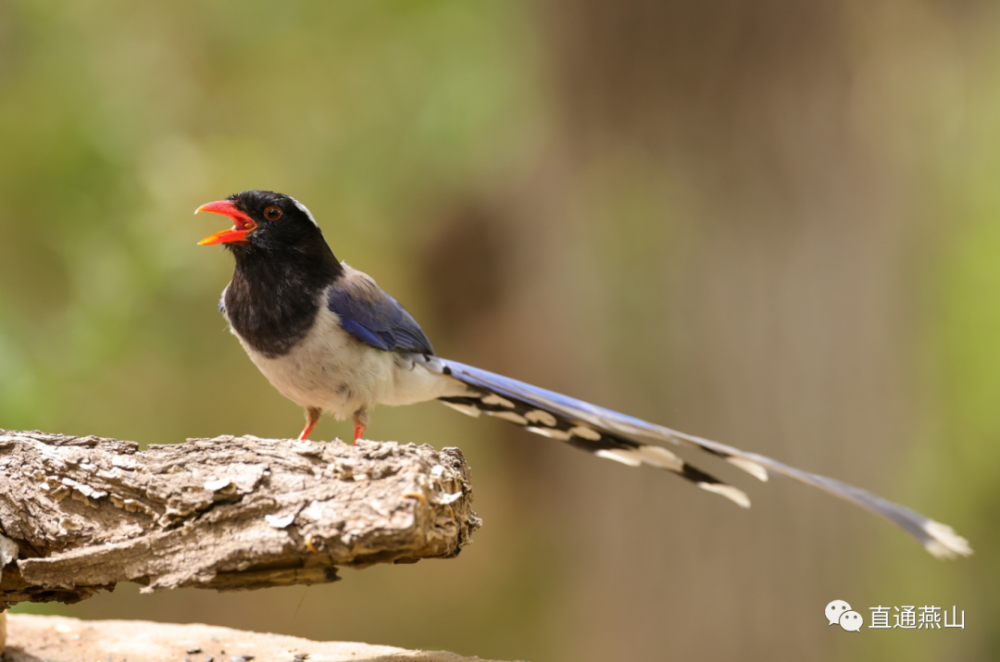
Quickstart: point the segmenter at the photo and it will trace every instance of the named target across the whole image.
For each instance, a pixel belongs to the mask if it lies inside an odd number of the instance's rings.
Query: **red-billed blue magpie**
[[[378,404],[401,405],[436,400],[471,416],[490,415],[605,458],[633,466],[647,465],[673,472],[705,490],[724,496],[742,507],[749,507],[748,495],[687,463],[663,444],[698,449],[719,457],[764,482],[771,471],[819,488],[883,516],[913,535],[933,556],[945,558],[971,554],[969,543],[946,525],[840,481],[796,469],[770,458],[660,426],[480,369],[436,356],[432,345],[413,317],[369,276],[337,260],[309,210],[293,198],[274,192],[250,190],[202,206],[195,211],[221,214],[232,219],[233,227],[203,239],[201,245],[223,244],[235,257],[235,272],[218,306],[252,361],[279,392],[306,410],[306,424],[299,437],[305,440],[325,410],[340,420],[353,418],[355,443],[365,433],[371,408]]]

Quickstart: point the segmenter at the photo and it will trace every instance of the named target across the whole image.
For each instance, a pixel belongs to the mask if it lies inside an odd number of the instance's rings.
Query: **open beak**
[[[257,227],[256,222],[245,213],[239,210],[230,201],[217,201],[202,205],[194,213],[209,212],[223,215],[232,219],[234,227],[211,235],[201,240],[197,245],[229,244],[234,243],[248,243],[246,235]]]

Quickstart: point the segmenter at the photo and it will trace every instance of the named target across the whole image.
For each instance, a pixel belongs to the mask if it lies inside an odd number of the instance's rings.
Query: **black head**
[[[318,297],[323,290],[343,275],[344,270],[333,254],[309,211],[290,196],[267,191],[250,190],[201,206],[196,212],[210,212],[225,215],[233,221],[233,227],[201,240],[200,245],[222,244],[233,253],[236,263],[233,279],[225,291],[223,309],[233,329],[245,340],[266,356],[278,356],[286,352],[309,331],[321,305]]]
[[[221,214],[231,218],[234,224],[232,228],[212,235],[202,240],[199,245],[223,244],[233,252],[237,259],[261,252],[276,258],[284,254],[298,256],[321,253],[329,251],[320,229],[308,209],[290,196],[269,191],[249,190],[230,196],[224,200],[203,205],[196,212],[209,212]]]

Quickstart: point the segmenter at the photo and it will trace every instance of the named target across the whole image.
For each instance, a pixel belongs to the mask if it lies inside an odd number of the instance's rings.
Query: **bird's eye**
[[[281,218],[283,212],[279,207],[275,206],[268,206],[264,211],[264,216],[267,220],[271,221],[275,221]]]

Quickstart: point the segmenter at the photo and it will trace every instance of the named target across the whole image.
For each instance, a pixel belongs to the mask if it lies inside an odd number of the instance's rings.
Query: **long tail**
[[[562,441],[593,454],[632,466],[649,465],[672,472],[694,483],[701,488],[723,496],[743,507],[749,507],[750,501],[744,492],[694,467],[660,444],[665,442],[704,451],[721,458],[762,481],[767,481],[769,471],[789,477],[851,502],[891,521],[918,540],[937,559],[971,555],[972,550],[967,541],[950,527],[856,487],[830,478],[800,470],[759,454],[747,452],[717,442],[686,434],[477,368],[437,357],[429,357],[430,361],[427,367],[458,380],[471,387],[468,396],[439,398],[444,404],[472,416],[487,414],[522,426],[529,431]]]

